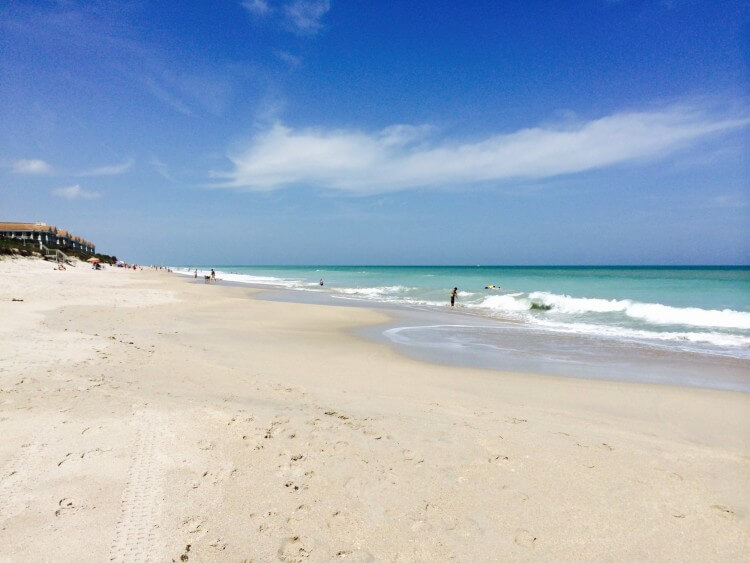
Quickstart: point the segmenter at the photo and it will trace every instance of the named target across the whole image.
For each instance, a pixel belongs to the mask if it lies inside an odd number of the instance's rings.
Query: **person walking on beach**
[[[451,303],[451,307],[453,307],[456,299],[457,299],[457,289],[458,288],[454,287],[451,293],[450,298]]]
[[[215,270],[212,267],[211,272],[211,281],[214,281],[215,283],[216,277]]]

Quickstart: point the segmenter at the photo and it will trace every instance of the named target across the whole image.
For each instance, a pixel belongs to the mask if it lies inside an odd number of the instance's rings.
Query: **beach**
[[[160,270],[91,269],[84,263],[60,273],[49,263],[27,259],[0,260],[0,433],[0,561],[117,561],[347,561],[640,560],[667,561],[744,560],[750,549],[750,393],[694,387],[588,379],[443,365],[407,357],[388,345],[361,338],[356,331],[389,323],[389,314],[379,309],[258,300],[264,290],[202,282]]]

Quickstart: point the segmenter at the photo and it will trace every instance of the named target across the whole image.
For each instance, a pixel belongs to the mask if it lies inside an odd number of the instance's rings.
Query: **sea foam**
[[[621,313],[630,318],[654,325],[679,325],[706,328],[740,329],[745,330],[750,329],[750,313],[728,309],[722,310],[711,310],[692,307],[683,308],[654,303],[643,303],[630,300],[611,300],[596,298],[581,298],[544,292],[533,292],[525,296],[518,294],[494,295],[486,297],[478,306],[499,312],[511,312],[530,311],[537,308],[548,312],[552,315],[574,315],[579,316],[588,314]]]
[[[396,295],[408,291],[410,288],[402,286],[383,286],[379,287],[355,287],[333,288],[333,291],[340,294],[372,298],[376,298],[391,295]]]

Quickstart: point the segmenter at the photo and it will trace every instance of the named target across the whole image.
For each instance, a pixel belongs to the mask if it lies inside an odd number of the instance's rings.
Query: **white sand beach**
[[[348,329],[385,321],[384,313],[362,309],[253,300],[254,289],[199,283],[163,271],[93,270],[83,264],[60,273],[49,263],[28,259],[5,259],[0,268],[0,561],[567,561],[640,560],[663,561],[741,561],[750,553],[750,394],[705,389],[577,379],[440,366],[405,358],[387,346],[356,338]]]

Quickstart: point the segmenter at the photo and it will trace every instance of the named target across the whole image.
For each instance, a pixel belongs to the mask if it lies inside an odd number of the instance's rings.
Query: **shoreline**
[[[269,285],[220,280],[220,285],[252,288],[261,291],[254,298],[270,301],[368,309],[384,312],[390,319],[381,325],[356,329],[353,333],[372,342],[389,345],[406,357],[438,365],[505,371],[560,377],[683,386],[750,393],[750,362],[739,358],[681,350],[660,346],[658,342],[632,344],[627,340],[539,331],[516,321],[491,319],[463,309],[441,311],[430,308],[347,297],[316,291],[303,291]],[[478,345],[457,347],[450,342],[450,333],[475,330],[499,334],[497,338],[484,338]],[[414,330],[429,334],[430,340],[410,339],[386,335]],[[440,327],[450,328],[449,337],[439,338]],[[187,275],[176,273],[193,283]]]
[[[254,289],[185,283],[163,272],[72,270],[54,273],[47,264],[1,262],[0,314],[11,320],[0,329],[0,430],[6,438],[0,446],[0,558],[16,561],[79,559],[82,551],[93,559],[153,558],[331,560],[649,559],[654,560],[739,559],[748,551],[750,398],[746,393],[673,386],[567,378],[429,364],[402,356],[390,347],[365,340],[351,331],[387,320],[378,310],[271,302],[247,297]]]
[[[314,294],[329,294],[333,297],[359,299],[376,305],[384,303],[439,312],[455,311],[447,306],[448,287],[461,286],[459,308],[476,318],[527,328],[545,336],[564,335],[570,344],[576,339],[582,342],[581,351],[590,360],[590,352],[597,344],[629,342],[644,348],[734,359],[750,363],[750,315],[745,297],[750,289],[750,268],[645,268],[575,267],[562,269],[555,267],[530,268],[520,267],[301,267],[297,266],[269,267],[234,266],[218,273],[225,280],[289,289]],[[452,341],[463,340],[466,345],[478,344],[475,334],[469,337],[459,331],[452,336]],[[502,348],[502,343],[489,336],[480,342],[489,347]],[[327,278],[326,288],[318,287],[318,276]],[[175,273],[187,273],[185,268],[175,268]],[[498,285],[486,285],[487,280],[494,280]]]

